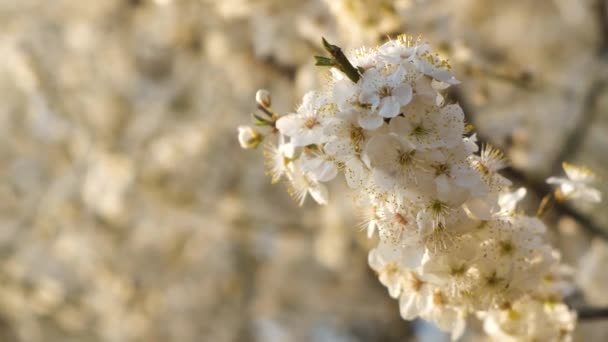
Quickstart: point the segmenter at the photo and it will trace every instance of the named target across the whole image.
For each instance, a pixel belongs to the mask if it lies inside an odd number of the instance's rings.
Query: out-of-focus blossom
[[[566,162],[565,161],[562,165],[567,177],[568,178],[556,177],[549,177],[546,183],[558,185],[559,192],[557,197],[564,200],[569,199],[575,200],[578,199],[585,201],[597,203],[601,201],[601,192],[589,185],[596,180],[596,178],[593,172],[586,167],[576,166]]]

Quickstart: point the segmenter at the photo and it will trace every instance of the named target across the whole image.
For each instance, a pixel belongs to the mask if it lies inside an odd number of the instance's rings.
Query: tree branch
[[[599,96],[601,95],[606,86],[606,80],[597,80],[591,83],[591,86],[584,99],[581,112],[580,117],[574,128],[569,133],[566,139],[563,147],[553,162],[551,170],[555,173],[559,172],[562,168],[562,162],[566,161],[576,154],[579,150],[589,129],[594,121],[598,111],[596,107]]]
[[[596,5],[597,9],[593,12],[597,15],[597,20],[599,28],[599,33],[600,41],[598,49],[598,54],[602,57],[607,57],[608,51],[608,0],[597,0]]]
[[[586,215],[580,212],[569,204],[563,203],[555,203],[554,208],[559,214],[571,217],[576,221],[591,234],[599,236],[608,241],[608,230],[599,225]],[[544,180],[538,180],[528,176],[524,171],[513,167],[509,167],[503,170],[502,174],[506,176],[510,179],[523,184],[538,197],[541,198],[545,195],[553,191],[552,187],[544,182]],[[458,88],[454,87],[450,92],[450,97],[460,104],[465,114],[465,120],[470,123],[474,123],[475,112],[469,104],[466,98]],[[477,136],[480,142],[487,142],[492,140],[477,131]]]
[[[582,320],[608,319],[608,307],[597,308],[595,307],[584,307],[586,308],[581,308],[576,310],[578,315],[578,320]]]

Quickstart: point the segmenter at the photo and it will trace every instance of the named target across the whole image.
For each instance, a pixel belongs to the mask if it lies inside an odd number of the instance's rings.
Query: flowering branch
[[[433,52],[427,44],[408,36],[401,36],[374,49],[360,49],[346,55],[340,48],[323,40],[324,46],[332,57],[316,57],[318,65],[331,67],[331,78],[326,87],[306,94],[295,112],[280,116],[270,109],[270,98],[259,92],[257,102],[272,124],[267,132],[239,127],[239,140],[244,148],[256,148],[263,139],[267,167],[273,183],[285,179],[291,195],[301,206],[309,195],[319,204],[327,204],[330,198],[325,184],[342,173],[352,191],[370,237],[377,236],[379,243],[369,254],[369,264],[393,298],[398,299],[401,316],[407,320],[420,317],[451,333],[454,339],[462,336],[469,316],[482,318],[486,332],[496,340],[568,340],[577,316],[562,301],[566,280],[558,252],[543,240],[545,225],[536,217],[528,216],[517,210],[517,204],[525,194],[525,189],[510,190],[511,181],[499,172],[508,166],[502,152],[486,144],[478,145],[476,136],[466,129],[464,112],[459,104],[446,101],[445,90],[458,82],[451,73],[449,62]],[[563,198],[599,199],[598,192],[587,184],[593,179],[585,169],[564,165],[568,178],[550,178]]]

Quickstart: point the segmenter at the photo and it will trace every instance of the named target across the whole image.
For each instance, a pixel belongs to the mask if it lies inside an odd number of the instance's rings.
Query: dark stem
[[[587,308],[583,308],[577,309],[578,319],[581,320],[589,320],[604,319],[608,319],[608,308],[606,307],[599,308],[591,307],[585,307]]]
[[[602,57],[606,57],[608,50],[608,1],[604,0],[597,0],[596,4],[596,8],[595,12],[597,16],[597,20],[599,28],[599,36],[601,39],[598,49],[598,54]]]
[[[593,123],[598,112],[597,108],[597,101],[606,86],[606,82],[603,80],[595,80],[591,85],[584,99],[581,112],[578,121],[573,129],[568,134],[563,147],[553,162],[552,167],[552,172],[555,173],[561,172],[562,168],[562,162],[567,161],[573,157],[580,149],[589,130]]]

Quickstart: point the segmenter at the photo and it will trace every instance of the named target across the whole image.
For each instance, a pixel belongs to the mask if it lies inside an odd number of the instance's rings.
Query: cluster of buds
[[[478,146],[476,136],[466,128],[462,107],[445,99],[446,88],[458,83],[451,73],[449,63],[432,52],[428,44],[408,36],[401,36],[376,48],[365,48],[345,53],[338,47],[322,41],[331,57],[317,57],[317,65],[330,67],[331,77],[324,88],[306,94],[296,112],[280,116],[271,109],[270,95],[265,91],[258,92],[256,99],[263,116],[255,114],[256,124],[267,128],[239,127],[239,140],[244,148],[255,147],[265,138],[264,149],[268,171],[274,183],[284,178],[289,186],[290,192],[300,205],[309,194],[319,205],[328,203],[328,193],[325,183],[343,174],[348,185],[353,191],[357,209],[364,214],[369,236],[378,235],[378,244],[369,254],[369,263],[392,298],[399,299],[400,313],[406,321],[419,317],[432,322],[455,338],[462,336],[469,316],[473,315],[483,320],[485,331],[494,338],[504,340],[568,340],[577,316],[564,305],[564,270],[558,252],[543,240],[545,225],[536,217],[527,216],[517,209],[517,204],[525,194],[525,188],[510,192],[510,181],[497,172],[507,165],[502,152],[488,145]]]

